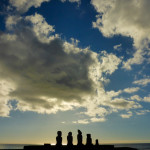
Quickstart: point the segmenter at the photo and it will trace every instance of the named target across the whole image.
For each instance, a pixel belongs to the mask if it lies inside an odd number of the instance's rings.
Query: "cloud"
[[[143,56],[143,52],[140,48],[140,50],[137,50],[134,54],[132,58],[130,58],[125,62],[123,62],[123,64],[122,68],[126,69],[127,70],[131,70],[131,68],[132,70],[131,65],[136,64],[142,64],[144,62],[145,58]]]
[[[126,114],[121,114],[120,116],[123,118],[130,118],[132,116],[132,112],[130,111]]]
[[[91,122],[105,122],[107,120],[104,118],[91,118]]]
[[[52,0],[9,0],[9,4],[11,5],[8,6],[8,10],[9,9],[13,10],[11,9],[15,8],[15,12],[16,11],[20,14],[22,14],[28,11],[31,7],[35,7],[36,8],[40,7],[42,3],[46,2],[50,2]],[[75,2],[79,4],[78,5],[82,2],[79,0],[60,0],[61,2],[65,2],[67,1],[73,3]]]
[[[141,101],[141,97],[137,95],[133,95],[135,96],[131,96],[131,100],[134,100]]]
[[[122,93],[122,91],[120,90],[116,92],[114,91],[109,91],[108,90],[107,95],[110,95],[108,96],[112,98],[116,97]]]
[[[9,94],[16,88],[13,83],[9,80],[0,79],[0,116],[4,117],[8,117],[11,109],[11,105],[9,105],[8,100],[10,99]]]
[[[77,46],[78,40],[72,39],[72,43],[62,40],[59,34],[55,33],[54,26],[48,24],[42,15],[36,13],[35,15],[21,17],[14,23],[12,18],[16,18],[18,16],[9,16],[6,20],[6,26],[8,29],[8,33],[1,33],[0,40],[0,82],[4,81],[10,83],[6,86],[1,86],[1,92],[0,115],[4,117],[9,116],[10,111],[14,109],[9,102],[15,99],[17,102],[15,110],[26,111],[31,111],[44,114],[56,113],[59,111],[73,110],[79,108],[83,108],[84,112],[79,112],[89,118],[76,121],[73,123],[87,124],[91,122],[101,122],[105,121],[106,116],[113,112],[117,112],[121,110],[129,111],[131,109],[141,108],[140,104],[122,97],[118,99],[118,97],[122,92],[129,91],[128,88],[124,91],[123,90],[115,91],[106,91],[103,84],[108,81],[108,77],[114,73],[118,68],[122,60],[113,54],[102,50],[99,54],[94,52],[88,47],[83,49]],[[139,89],[129,88],[134,92]]]
[[[115,45],[114,48],[113,46],[114,50],[121,51],[122,49],[122,44],[117,44],[119,45]]]
[[[150,97],[144,97],[143,101],[146,102],[150,102]]]
[[[137,87],[130,87],[132,88],[127,88],[123,90],[124,92],[128,93],[132,93],[136,92],[141,88]]]
[[[136,103],[133,101],[129,101],[125,99],[121,98],[117,98],[113,99],[113,100],[109,102],[109,105],[113,108],[119,109],[122,110],[126,109],[127,110],[135,108],[133,109],[135,109],[143,107],[139,104],[137,103]]]
[[[12,30],[22,18],[21,16],[17,15],[9,15],[6,19],[6,23],[5,21],[6,27],[7,29]]]
[[[136,114],[139,115],[144,115],[149,112],[150,112],[150,110],[139,110],[141,111],[137,111]]]
[[[146,97],[142,98],[137,95],[133,95],[135,96],[131,96],[131,100],[134,100],[146,102],[150,102],[150,97]]]
[[[42,30],[47,30],[47,26],[45,29],[45,22],[38,19],[38,20],[35,26],[38,26],[40,21],[41,31],[37,30],[35,31],[33,27],[19,25],[19,22],[15,30],[15,37],[12,41],[7,39],[4,33],[1,37],[3,37],[0,43],[0,48],[1,58],[0,62],[1,68],[0,72],[3,72],[4,69],[6,71],[0,75],[2,79],[10,78],[11,73],[11,79],[14,79],[16,88],[8,94],[10,98],[18,100],[18,109],[25,111],[35,111],[41,113],[55,113],[59,110],[65,111],[67,110],[71,110],[82,102],[82,95],[88,94],[92,94],[93,90],[92,87],[93,81],[88,77],[89,67],[90,65],[94,64],[95,60],[91,57],[92,53],[90,50],[81,50],[76,53],[77,54],[73,53],[74,49],[73,45],[70,53],[65,53],[65,46],[60,38],[55,38],[48,43],[44,43],[39,40],[39,36],[41,32],[46,33]],[[35,16],[37,17],[37,13]]]
[[[73,3],[75,2],[79,4],[81,3],[81,0],[61,0],[61,2],[66,2],[67,1]]]
[[[111,37],[115,35],[120,35],[129,37],[133,39],[133,45],[136,50],[132,58],[130,58],[126,61],[123,64],[123,68],[128,69],[126,70],[131,70],[131,66],[134,64],[142,64],[146,58],[145,55],[147,55],[146,49],[147,50],[149,50],[150,36],[150,30],[149,26],[150,26],[149,16],[145,15],[150,13],[150,11],[149,7],[150,1],[148,0],[138,1],[140,0],[131,0],[133,1],[128,0],[124,1],[125,0],[100,0],[102,1],[96,0],[92,0],[91,3],[99,14],[96,16],[96,20],[97,21],[93,22],[93,27],[98,29],[105,37]]]
[[[83,49],[78,47],[75,43],[71,43],[64,41],[56,34],[53,26],[49,25],[41,15],[36,13],[35,15],[20,17],[14,25],[13,18],[18,16],[9,16],[6,20],[6,26],[11,33],[2,33],[0,43],[0,76],[1,80],[8,81],[15,87],[11,91],[4,95],[6,100],[3,104],[7,105],[10,100],[16,99],[17,103],[17,109],[21,111],[33,111],[39,113],[56,113],[59,111],[63,111],[72,110],[76,108],[83,107],[87,109],[86,115],[93,117],[97,114],[100,116],[108,114],[106,109],[97,105],[100,101],[94,100],[97,96],[97,92],[105,94],[103,86],[104,76],[103,74],[109,75],[118,69],[121,59],[112,54],[109,54],[104,51],[99,54],[93,52],[88,48]],[[94,115],[92,113],[92,108],[86,108],[90,101],[94,103],[93,109],[95,109]],[[6,116],[7,116],[12,108],[8,108]],[[0,110],[4,112],[1,106]]]
[[[25,19],[26,21],[30,21],[32,25],[32,29],[36,35],[36,36],[40,41],[44,43],[48,43],[52,40],[54,40],[54,39],[59,37],[59,35],[58,34],[54,34],[53,36],[53,34],[55,31],[54,26],[48,24],[43,16],[39,14],[35,13],[35,15],[27,16]],[[49,36],[50,35],[52,36]]]
[[[89,123],[88,119],[82,119],[84,120],[73,121],[74,124],[89,124]]]
[[[33,7],[37,8],[40,7],[43,2],[48,2],[51,0],[31,0],[33,1],[25,0],[9,0],[10,5],[11,5],[16,8],[17,11],[21,13],[23,13],[27,12],[29,8]]]
[[[99,57],[99,61],[101,62],[101,68],[100,69],[107,74],[111,74],[116,70],[118,69],[118,66],[121,62],[121,58],[119,58],[115,55],[111,53],[112,54],[108,54],[106,51],[102,51]]]
[[[146,86],[150,83],[150,79],[148,78],[144,78],[146,79],[142,79],[134,81],[133,84],[135,84],[139,85]]]

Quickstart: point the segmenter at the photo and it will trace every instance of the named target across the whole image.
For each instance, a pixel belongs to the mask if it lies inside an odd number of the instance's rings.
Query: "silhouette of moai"
[[[87,138],[86,145],[91,146],[92,145],[92,141],[91,134],[87,134]]]
[[[99,146],[99,143],[97,138],[96,141],[95,145],[98,146]]]
[[[72,146],[73,144],[73,139],[72,132],[69,132],[67,138],[67,144],[68,146]]]
[[[57,146],[62,146],[62,139],[61,135],[62,137],[62,133],[63,132],[59,131],[57,132],[56,143]]]
[[[82,136],[82,133],[79,129],[78,131],[77,140],[77,145],[80,146],[82,145],[82,138],[83,140]]]

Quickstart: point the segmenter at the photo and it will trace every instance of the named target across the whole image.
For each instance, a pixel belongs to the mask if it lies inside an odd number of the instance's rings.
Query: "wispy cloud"
[[[127,88],[123,90],[124,92],[128,93],[132,93],[136,92],[141,88],[137,87],[130,87],[132,88]]]
[[[121,114],[120,116],[123,118],[130,118],[132,116],[132,112],[130,111],[128,112],[126,113],[128,114]]]
[[[89,124],[89,123],[88,119],[82,119],[84,120],[73,121],[74,124]]]
[[[133,84],[135,84],[139,85],[146,86],[150,83],[150,79],[148,78],[144,78],[146,79],[142,79],[134,81]]]
[[[114,50],[121,51],[122,49],[122,44],[117,44],[119,45],[115,45],[113,46]]]
[[[150,112],[150,110],[139,110],[141,111],[137,111],[136,114],[139,115],[144,115],[149,112]]]

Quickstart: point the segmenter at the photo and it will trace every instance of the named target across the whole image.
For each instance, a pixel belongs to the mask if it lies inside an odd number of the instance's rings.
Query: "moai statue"
[[[95,145],[98,146],[99,146],[99,143],[97,138],[96,141]]]
[[[83,140],[82,136],[82,132],[79,130],[78,129],[77,142],[78,142],[77,145],[79,146],[83,145],[82,142],[82,138]]]
[[[63,132],[59,131],[57,132],[56,143],[57,146],[62,146],[62,139],[61,135],[62,137],[62,133]]]
[[[91,146],[92,145],[92,141],[91,134],[87,134],[87,138],[86,145]]]
[[[68,146],[72,146],[73,144],[73,139],[72,132],[69,132],[67,138],[67,144]]]

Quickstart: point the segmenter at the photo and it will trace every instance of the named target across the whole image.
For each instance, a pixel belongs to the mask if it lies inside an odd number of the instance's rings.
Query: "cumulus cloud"
[[[99,61],[101,62],[101,68],[100,69],[107,74],[112,74],[117,68],[118,70],[118,65],[120,64],[121,60],[120,58],[119,58],[115,55],[111,53],[112,54],[108,54],[106,51],[102,51],[99,57]]]
[[[105,37],[111,37],[115,35],[120,35],[130,37],[133,39],[133,46],[134,46],[136,50],[132,58],[130,58],[126,61],[123,64],[123,68],[130,70],[131,70],[131,66],[134,64],[142,64],[146,58],[143,56],[147,55],[146,51],[145,50],[149,49],[150,37],[150,27],[149,29],[150,23],[149,19],[150,20],[149,16],[144,14],[149,14],[150,12],[149,6],[150,2],[149,0],[142,0],[144,1],[136,0],[131,0],[133,1],[127,0],[100,0],[102,1],[96,0],[92,0],[91,3],[99,14],[96,16],[96,20],[97,21],[93,22],[93,27],[98,29]]]
[[[113,54],[102,50],[99,54],[91,51],[89,47],[83,49],[77,46],[77,40],[71,39],[75,42],[70,43],[61,39],[59,35],[55,33],[54,26],[48,24],[44,18],[44,17],[37,13],[34,15],[17,18],[14,16],[9,16],[6,20],[6,27],[10,33],[1,33],[0,38],[0,76],[1,90],[0,97],[1,95],[0,104],[0,116],[9,116],[10,111],[14,108],[8,102],[14,99],[17,101],[16,109],[23,111],[33,111],[39,113],[48,113],[46,114],[56,113],[59,111],[65,111],[83,107],[85,111],[80,113],[90,118],[76,121],[73,123],[87,124],[91,122],[102,122],[106,121],[106,116],[111,113],[121,110],[127,110],[141,108],[139,103],[123,98],[117,98],[122,92],[126,92],[130,93],[129,90],[133,92],[139,90],[133,88],[124,90],[114,91],[105,91],[103,83],[107,81],[107,77],[117,70],[123,58],[119,58]]]
[[[146,86],[150,83],[150,79],[148,78],[144,78],[146,79],[142,79],[134,81],[133,84],[135,84],[139,85]]]
[[[32,27],[30,28],[25,26],[19,25],[14,29],[16,38],[12,40],[8,40],[3,33],[2,37],[3,37],[0,43],[0,50],[1,58],[0,62],[1,66],[1,72],[6,71],[1,74],[1,78],[10,78],[11,73],[11,79],[14,79],[16,88],[12,90],[9,94],[9,98],[19,100],[18,105],[18,109],[25,111],[29,110],[32,111],[36,111],[40,113],[55,113],[59,110],[63,111],[73,109],[73,107],[78,107],[79,103],[82,102],[82,95],[93,92],[92,86],[93,82],[88,76],[89,66],[95,62],[91,56],[92,52],[88,50],[79,50],[76,54],[72,52],[68,53],[64,52],[65,46],[60,39],[56,38],[48,43],[44,43],[39,40],[39,35],[46,28],[41,29],[42,31],[37,30],[35,31]],[[35,26],[39,26],[37,25],[41,20],[39,19]],[[44,23],[40,26],[45,26],[45,22],[41,21]],[[72,47],[71,51],[74,51],[74,47]],[[39,31],[39,34],[36,34]]]
[[[43,16],[39,14],[35,13],[35,15],[27,16],[25,19],[26,21],[30,21],[32,24],[32,29],[36,35],[36,36],[41,42],[48,43],[52,40],[54,40],[54,39],[59,37],[59,35],[57,34],[52,35],[55,31],[54,27],[53,26],[48,24]],[[50,35],[52,36],[49,36]]]
[[[112,54],[109,54],[104,51],[99,54],[93,52],[88,48],[82,49],[77,47],[76,43],[70,43],[66,41],[62,41],[60,37],[55,34],[55,30],[53,26],[49,25],[41,15],[36,14],[30,16],[20,17],[14,25],[13,18],[16,18],[11,16],[7,18],[6,24],[9,30],[13,31],[13,33],[2,33],[0,37],[0,64],[1,80],[8,81],[9,79],[13,87],[5,96],[5,100],[1,105],[6,105],[7,107],[7,113],[5,113],[1,106],[0,110],[6,114],[0,116],[8,116],[10,109],[7,104],[10,100],[15,99],[17,100],[17,109],[24,111],[34,111],[40,113],[55,113],[59,111],[63,111],[72,110],[79,107],[84,107],[88,111],[83,113],[89,117],[104,116],[108,114],[107,109],[98,106],[105,100],[97,100],[97,96],[107,95],[104,90],[103,85],[104,78],[103,74],[110,75],[117,69],[121,61],[122,60]],[[93,106],[91,108],[86,106],[93,101]],[[3,91],[6,88],[2,85]],[[93,109],[96,111],[92,114]]]

